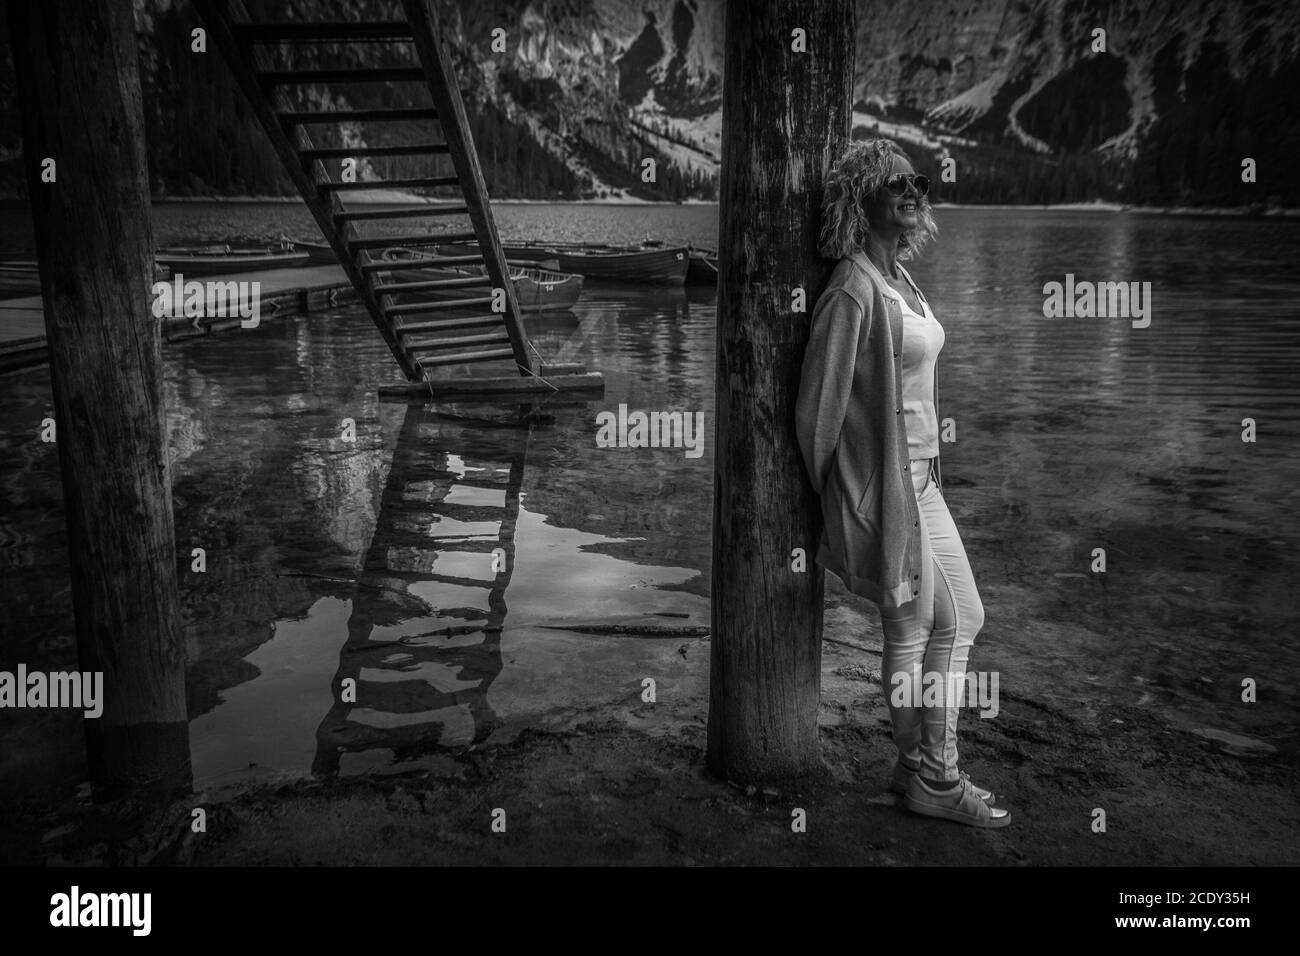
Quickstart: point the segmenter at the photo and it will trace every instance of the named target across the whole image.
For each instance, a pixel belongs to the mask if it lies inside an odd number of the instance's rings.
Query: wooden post
[[[177,588],[170,474],[163,406],[160,324],[151,314],[149,291],[153,281],[153,251],[143,119],[132,5],[118,0],[12,0],[7,7],[23,126],[24,154],[40,270],[69,543],[79,665],[82,672],[102,672],[103,716],[85,721],[90,774],[98,797],[164,795],[191,786],[185,683],[185,657]]]
[[[805,475],[794,427],[794,408],[812,309],[834,265],[817,254],[822,177],[849,138],[856,25],[852,0],[727,0],[720,209],[717,341],[715,493],[713,524],[711,684],[707,761],[714,774],[742,783],[788,778],[820,768],[818,732],[824,572],[813,562],[822,525],[817,500]],[[793,311],[795,289],[804,289],[806,311]],[[793,570],[795,548],[805,552],[805,571]]]

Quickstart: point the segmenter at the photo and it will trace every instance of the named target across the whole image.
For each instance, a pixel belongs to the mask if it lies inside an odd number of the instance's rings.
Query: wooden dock
[[[356,301],[358,296],[352,283],[342,267],[325,265],[249,272],[229,275],[205,276],[199,281],[260,283],[260,321],[327,310]],[[46,363],[48,359],[42,296],[37,296],[0,301],[0,373]],[[161,318],[163,343],[240,328],[241,318],[237,315],[213,315],[197,318]]]

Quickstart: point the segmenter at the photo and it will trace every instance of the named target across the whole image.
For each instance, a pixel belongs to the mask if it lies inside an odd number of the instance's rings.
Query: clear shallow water
[[[201,785],[229,779],[249,766],[291,774],[382,765],[430,748],[465,743],[548,706],[536,674],[563,683],[565,645],[540,623],[665,610],[707,623],[713,444],[714,294],[589,285],[573,314],[528,320],[541,354],[585,363],[606,373],[606,398],[589,406],[548,405],[523,429],[470,420],[502,410],[460,405],[447,420],[410,423],[406,407],[377,404],[375,386],[400,378],[367,317],[356,309],[268,323],[255,331],[169,345],[166,390],[173,453],[178,552],[208,548],[207,575],[183,574],[195,775]],[[947,496],[965,540],[988,613],[971,667],[1001,670],[1002,684],[1092,712],[1112,703],[1147,706],[1181,726],[1250,735],[1294,755],[1298,719],[1286,693],[1300,675],[1294,641],[1300,411],[1295,262],[1300,230],[1292,224],[1029,211],[940,210],[941,240],[910,268],[948,333],[940,365],[940,414],[955,419],[958,441],[943,448]],[[0,377],[5,406],[0,554],[6,586],[0,667],[75,664],[57,456],[35,436],[51,405],[47,373],[40,369]],[[716,242],[716,208],[505,205],[497,211],[503,236]],[[0,713],[0,793],[72,786],[81,778],[80,726],[60,715]],[[625,403],[634,408],[705,412],[705,456],[595,448],[595,413]],[[1154,309],[1150,328],[1134,329],[1126,319],[1044,319],[1042,285],[1072,272],[1078,279],[1151,281]],[[295,206],[159,206],[158,239],[252,233],[306,235],[307,215]],[[433,578],[491,579],[470,543],[429,546],[418,537],[450,532],[481,543],[497,535],[503,491],[464,484],[475,474],[498,478],[520,494],[504,614],[485,590]],[[342,715],[331,710],[337,680],[355,674],[380,705]],[[468,607],[501,625],[488,637],[428,633],[465,620]],[[26,236],[20,215],[0,212],[8,252]],[[1240,703],[1242,677],[1260,682],[1259,704]],[[1107,574],[1088,572],[1094,547],[1107,549]],[[356,445],[339,440],[341,418],[357,421]],[[1240,442],[1244,416],[1257,419],[1259,441]]]

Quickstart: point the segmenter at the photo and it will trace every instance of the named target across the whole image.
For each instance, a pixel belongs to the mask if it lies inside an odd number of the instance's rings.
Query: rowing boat
[[[522,312],[533,313],[568,310],[577,302],[583,285],[583,276],[544,268],[511,264],[509,268],[516,299]],[[440,256],[408,248],[385,249],[380,258],[395,265],[387,283],[421,283],[486,275],[484,265],[436,268],[421,265],[418,269],[402,269],[400,264],[436,261]],[[410,294],[412,298],[445,301],[483,294],[481,289],[425,289]]]
[[[282,241],[292,244],[295,249],[308,252],[311,265],[333,264],[337,265],[339,260],[332,247],[325,243],[307,241],[296,239],[286,239]],[[537,260],[521,260],[507,259],[507,264],[513,266],[530,266],[535,264]],[[544,268],[548,268],[552,271],[558,271],[558,264],[554,259],[540,261]]]
[[[503,252],[509,259],[525,261],[556,260],[560,271],[600,280],[656,284],[684,284],[689,263],[689,247],[672,247],[649,244],[630,246],[552,242],[503,243]],[[438,246],[441,254],[450,255],[478,254],[478,246],[471,244]]]
[[[228,274],[305,265],[311,257],[307,251],[298,250],[286,243],[277,248],[232,248],[228,243],[203,246],[165,248],[157,250],[156,261],[170,268],[172,272],[187,275],[205,275]]]

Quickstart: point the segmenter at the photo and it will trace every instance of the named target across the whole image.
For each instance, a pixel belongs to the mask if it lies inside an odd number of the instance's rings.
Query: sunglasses
[[[916,174],[906,174],[900,173],[887,180],[883,185],[884,190],[893,197],[902,197],[906,192],[909,184],[914,187],[919,196],[927,196],[931,181],[927,176]]]

